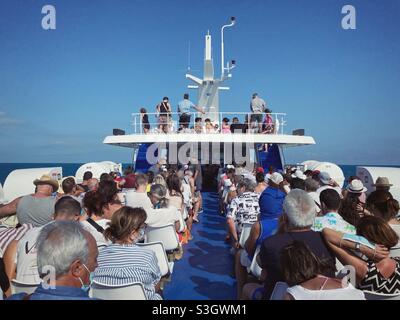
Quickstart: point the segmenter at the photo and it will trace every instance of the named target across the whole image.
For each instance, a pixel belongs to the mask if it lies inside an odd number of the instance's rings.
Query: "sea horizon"
[[[88,162],[4,162],[0,164],[0,182],[3,186],[7,177],[13,170],[22,169],[34,168],[49,167],[62,167],[63,171],[63,177],[70,176],[74,176],[79,167]],[[364,164],[337,164],[342,170],[346,180],[350,176],[356,174],[356,167],[359,166],[388,167],[400,168],[400,165],[386,165]],[[122,163],[123,169],[134,164],[131,163]]]

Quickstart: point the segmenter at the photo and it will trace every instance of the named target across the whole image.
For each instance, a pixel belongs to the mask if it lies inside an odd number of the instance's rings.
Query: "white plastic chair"
[[[392,247],[389,252],[390,257],[400,257],[400,246],[395,246],[397,247]]]
[[[161,273],[161,276],[166,276],[172,274],[173,270],[174,262],[169,262],[162,242],[152,242],[150,243],[137,243],[137,247],[138,246],[151,250],[155,253],[156,256],[158,261],[158,265]]]
[[[185,230],[186,225],[182,214],[180,210],[178,210],[179,214],[179,216],[180,220],[179,218],[180,227],[178,232],[181,233]]]
[[[184,209],[182,215],[183,220],[186,220],[188,217],[188,210],[186,205],[184,205]]]
[[[249,268],[249,272],[259,279],[261,278],[262,268],[258,265],[257,260],[257,255],[259,254],[260,250],[260,246],[257,246],[256,250],[254,254],[253,259]]]
[[[379,293],[368,291],[363,291],[365,296],[366,300],[400,300],[400,293],[394,294],[387,294]]]
[[[145,243],[156,242],[162,242],[166,251],[171,251],[176,249],[179,245],[179,240],[177,234],[175,230],[175,224],[169,224],[161,227],[153,227],[147,226],[145,232]]]
[[[283,300],[285,293],[286,295],[287,290],[289,287],[287,283],[285,282],[277,282],[272,293],[270,297],[270,300]]]
[[[101,284],[93,282],[91,286],[91,297],[104,300],[147,300],[144,289],[143,284],[138,282],[127,285],[122,285],[114,286]]]
[[[335,257],[335,261],[336,271],[337,269],[336,273],[336,277],[344,267],[342,263],[336,258]]]
[[[5,198],[4,197],[4,193],[3,188],[1,182],[0,185],[0,204],[2,204],[6,202]]]
[[[15,280],[17,279],[12,279],[11,282],[11,292],[12,294],[25,293],[30,294],[34,292],[39,285],[39,283],[26,283],[19,281]]]
[[[245,243],[248,238],[249,237],[251,228],[253,224],[249,223],[244,223],[242,227],[242,230],[241,235],[239,241],[240,246],[243,248],[245,247]]]

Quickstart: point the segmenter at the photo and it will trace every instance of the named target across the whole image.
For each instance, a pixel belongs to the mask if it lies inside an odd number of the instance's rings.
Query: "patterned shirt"
[[[131,284],[135,282],[139,282],[143,284],[147,299],[152,300],[162,300],[161,296],[155,292],[155,286],[161,278],[161,273],[159,268],[157,259],[153,251],[133,245],[127,245],[111,244],[100,251],[98,258],[98,266],[95,271],[94,280],[96,282],[107,285],[120,285]]]
[[[227,218],[233,219],[235,223],[237,231],[239,238],[241,233],[243,224],[246,223],[253,223],[257,221],[260,212],[259,203],[259,194],[252,192],[245,192],[233,199],[230,205],[229,210],[227,214]]]
[[[389,278],[385,278],[380,272],[377,267],[375,263],[371,260],[368,261],[368,270],[365,276],[359,284],[359,289],[367,291],[370,291],[385,294],[400,294],[400,257],[393,258],[396,263],[395,271]]]
[[[34,227],[33,225],[28,223],[29,224],[22,224],[20,227],[16,228],[7,228],[3,230],[3,228],[0,232],[0,257],[2,257],[8,245],[14,240],[20,240],[26,233],[26,232]]]
[[[314,223],[312,227],[313,232],[314,231],[321,232],[324,228],[328,228],[339,232],[345,233],[356,234],[356,228],[343,219],[338,213],[334,212],[329,212],[323,216],[317,217],[314,219]]]

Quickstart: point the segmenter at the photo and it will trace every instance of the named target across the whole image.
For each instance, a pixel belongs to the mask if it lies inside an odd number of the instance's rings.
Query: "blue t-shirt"
[[[285,193],[278,189],[273,187],[269,187],[264,190],[260,196],[259,200],[260,212],[260,219],[263,219],[263,217],[278,217],[282,212],[282,207],[285,196]]]
[[[271,218],[273,219],[267,218],[263,218],[265,219],[260,220],[260,234],[256,242],[256,246],[261,245],[262,242],[268,237],[275,234],[277,232],[278,228],[278,218]]]
[[[46,289],[40,284],[34,292],[29,298],[29,300],[93,300],[89,297],[87,292],[83,291],[81,288],[73,287],[62,286],[58,285],[53,289],[50,288]],[[24,293],[18,293],[20,294],[15,294],[9,297],[7,300],[22,300],[28,294]],[[93,299],[94,300],[98,299]]]
[[[186,99],[184,99],[178,103],[178,111],[181,113],[189,113],[191,107],[194,108],[195,106],[190,100]]]

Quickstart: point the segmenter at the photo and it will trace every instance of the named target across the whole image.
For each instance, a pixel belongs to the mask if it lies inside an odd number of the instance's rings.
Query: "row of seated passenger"
[[[32,228],[21,237],[13,239],[5,249],[3,257],[6,272],[10,286],[3,288],[7,296],[20,292],[30,293],[48,274],[38,271],[49,265],[55,268],[55,282],[59,281],[59,275],[65,283],[65,271],[72,267],[78,257],[81,276],[77,276],[69,269],[68,275],[77,285],[81,284],[83,291],[89,289],[90,296],[101,298],[121,298],[120,293],[143,288],[144,296],[135,296],[128,294],[126,298],[162,299],[162,289],[169,280],[173,270],[174,261],[183,255],[183,244],[190,240],[192,193],[192,179],[187,171],[188,177],[179,177],[174,171],[169,173],[164,185],[160,183],[151,185],[149,195],[146,191],[148,182],[145,175],[137,175],[137,181],[135,190],[122,189],[127,206],[121,204],[121,193],[113,181],[101,181],[97,189],[88,192],[82,197],[64,195],[55,202],[54,221]],[[80,246],[70,247],[80,242],[74,237],[81,232],[92,239],[81,242],[81,251],[75,252]],[[36,289],[31,298],[37,300],[44,289],[43,284]],[[7,234],[15,234],[17,229],[2,230]],[[96,251],[90,245],[90,241],[96,242]],[[182,179],[187,182],[188,188],[182,187]],[[24,297],[22,293],[11,298],[16,299]],[[52,243],[53,234],[59,235]],[[48,300],[50,291],[45,291]],[[87,257],[93,253],[92,261]],[[43,260],[40,256],[41,252],[45,255]],[[43,261],[51,262],[43,266]],[[86,252],[92,248],[95,252]],[[58,293],[53,291],[50,296]],[[58,264],[53,261],[62,261]]]

